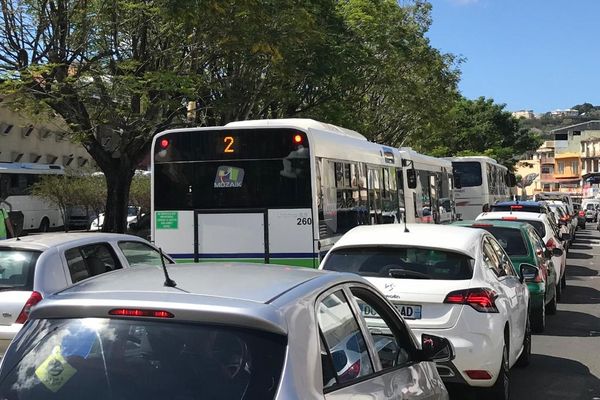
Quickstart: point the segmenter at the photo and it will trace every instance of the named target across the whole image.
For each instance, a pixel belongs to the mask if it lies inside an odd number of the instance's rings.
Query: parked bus
[[[474,156],[470,157],[457,157],[451,158],[455,183],[454,195],[456,203],[456,211],[458,217],[465,220],[474,219],[482,212],[497,201],[510,199],[511,193],[511,188],[515,183],[514,174],[510,173],[506,167],[497,163],[494,159],[483,156]]]
[[[413,169],[416,174],[416,188],[406,188],[406,212],[410,217],[414,216],[415,222],[430,223],[449,223],[455,220],[454,192],[452,174],[452,163],[447,160],[424,155],[416,152],[411,148],[406,147],[400,149],[400,155],[405,165],[409,165],[411,168],[405,168],[403,172],[406,180],[406,175],[412,173]]]
[[[0,163],[0,198],[5,201],[1,206],[8,209],[9,206],[13,210],[10,211],[22,212],[23,216],[23,230],[30,230],[47,231],[51,228],[64,226],[63,218],[57,205],[51,203],[37,196],[32,196],[30,191],[32,186],[41,176],[51,174],[60,175],[64,175],[64,168],[59,165],[48,165],[28,163]]]
[[[357,132],[312,120],[290,119],[234,122],[222,127],[169,130],[155,137],[152,149],[152,239],[169,254],[178,259],[201,261],[211,259],[261,261],[283,264],[317,267],[320,255],[325,253],[341,235],[357,225],[403,222],[404,192],[401,156],[397,149],[373,143]]]

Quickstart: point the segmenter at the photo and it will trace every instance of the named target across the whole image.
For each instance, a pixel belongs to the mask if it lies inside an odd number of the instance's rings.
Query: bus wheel
[[[44,217],[40,223],[39,229],[39,232],[48,232],[49,228],[49,222],[48,218]]]

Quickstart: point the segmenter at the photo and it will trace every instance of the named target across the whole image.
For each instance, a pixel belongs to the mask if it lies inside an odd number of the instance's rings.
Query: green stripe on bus
[[[274,259],[270,259],[270,264],[284,265],[293,266],[313,268],[317,268],[318,264],[316,260],[303,258],[293,259],[276,258]],[[264,259],[222,259],[200,259],[199,262],[229,262],[252,263],[264,263]],[[195,259],[189,258],[183,259],[176,259],[176,263],[193,263]]]

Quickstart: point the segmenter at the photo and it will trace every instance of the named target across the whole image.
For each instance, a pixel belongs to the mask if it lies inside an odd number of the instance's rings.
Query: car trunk
[[[36,251],[16,249],[4,247],[0,247],[0,325],[9,325],[14,324],[25,305],[32,295],[35,266],[40,253]]]
[[[441,329],[452,328],[457,322],[464,306],[460,304],[444,304],[445,297],[451,292],[470,288],[471,280],[437,280],[415,279],[398,279],[367,277],[397,308],[405,313],[404,317],[411,327],[422,329]],[[413,306],[413,315],[407,315],[411,310],[405,306]],[[418,309],[420,305],[420,318],[416,314]]]
[[[32,293],[31,291],[19,291],[12,290],[8,291],[4,291],[0,292],[0,325],[11,325],[15,323],[24,306]]]

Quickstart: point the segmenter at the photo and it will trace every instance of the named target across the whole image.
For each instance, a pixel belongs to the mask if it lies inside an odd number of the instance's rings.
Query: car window
[[[235,328],[224,325],[218,326],[201,323],[187,324],[172,321],[166,322],[130,319],[76,318],[67,319],[33,320],[25,338],[19,339],[19,346],[13,346],[6,356],[0,378],[0,397],[8,399],[112,400],[141,399],[147,400],[188,399],[268,400],[274,398],[277,392],[285,358],[286,340],[284,336],[247,328]]]
[[[97,243],[70,249],[65,251],[65,256],[69,270],[72,282],[75,283],[92,276],[94,276],[117,269],[122,268],[108,243]]]
[[[162,265],[160,253],[152,247],[144,243],[133,241],[124,241],[118,243],[118,245],[128,262],[130,266],[141,264],[158,265]],[[170,261],[165,258],[165,263],[170,263]]]
[[[41,253],[37,251],[23,250],[7,248],[0,250],[0,290],[29,291],[33,290],[33,286],[35,267],[37,260]]]
[[[367,346],[356,319],[343,292],[339,290],[324,298],[317,306],[317,317],[322,338],[325,342],[325,346],[328,353],[329,361],[326,357],[322,358],[323,382],[324,389],[334,387],[337,383],[343,384],[372,373],[373,365],[368,352]],[[332,380],[326,373],[330,361],[336,374]]]
[[[367,247],[338,248],[332,251],[324,262],[323,269],[336,271],[357,273],[363,276],[388,277],[410,279],[461,280],[472,279],[472,259],[465,255],[449,251],[428,248],[404,247]]]
[[[401,328],[402,323],[388,306],[374,294],[365,289],[359,288],[352,288],[351,291],[360,309],[380,360],[381,365],[383,369],[393,368],[407,363],[412,361],[413,345],[410,338],[406,333],[406,329]]]
[[[533,246],[535,255],[537,260],[540,265],[544,263],[544,253],[545,247],[542,240],[534,229],[528,227],[527,231],[528,235],[530,241]]]
[[[489,239],[493,249],[498,257],[500,264],[499,263],[500,268],[501,276],[513,276],[517,274],[510,259],[506,253],[497,241],[496,239],[490,238]]]
[[[528,255],[528,250],[525,241],[525,239],[519,229],[508,228],[492,226],[488,227],[478,226],[486,230],[492,234],[509,256],[513,256]]]
[[[500,262],[498,257],[487,237],[483,241],[483,261],[485,266],[491,269],[496,276],[502,276],[502,271],[500,267]]]

